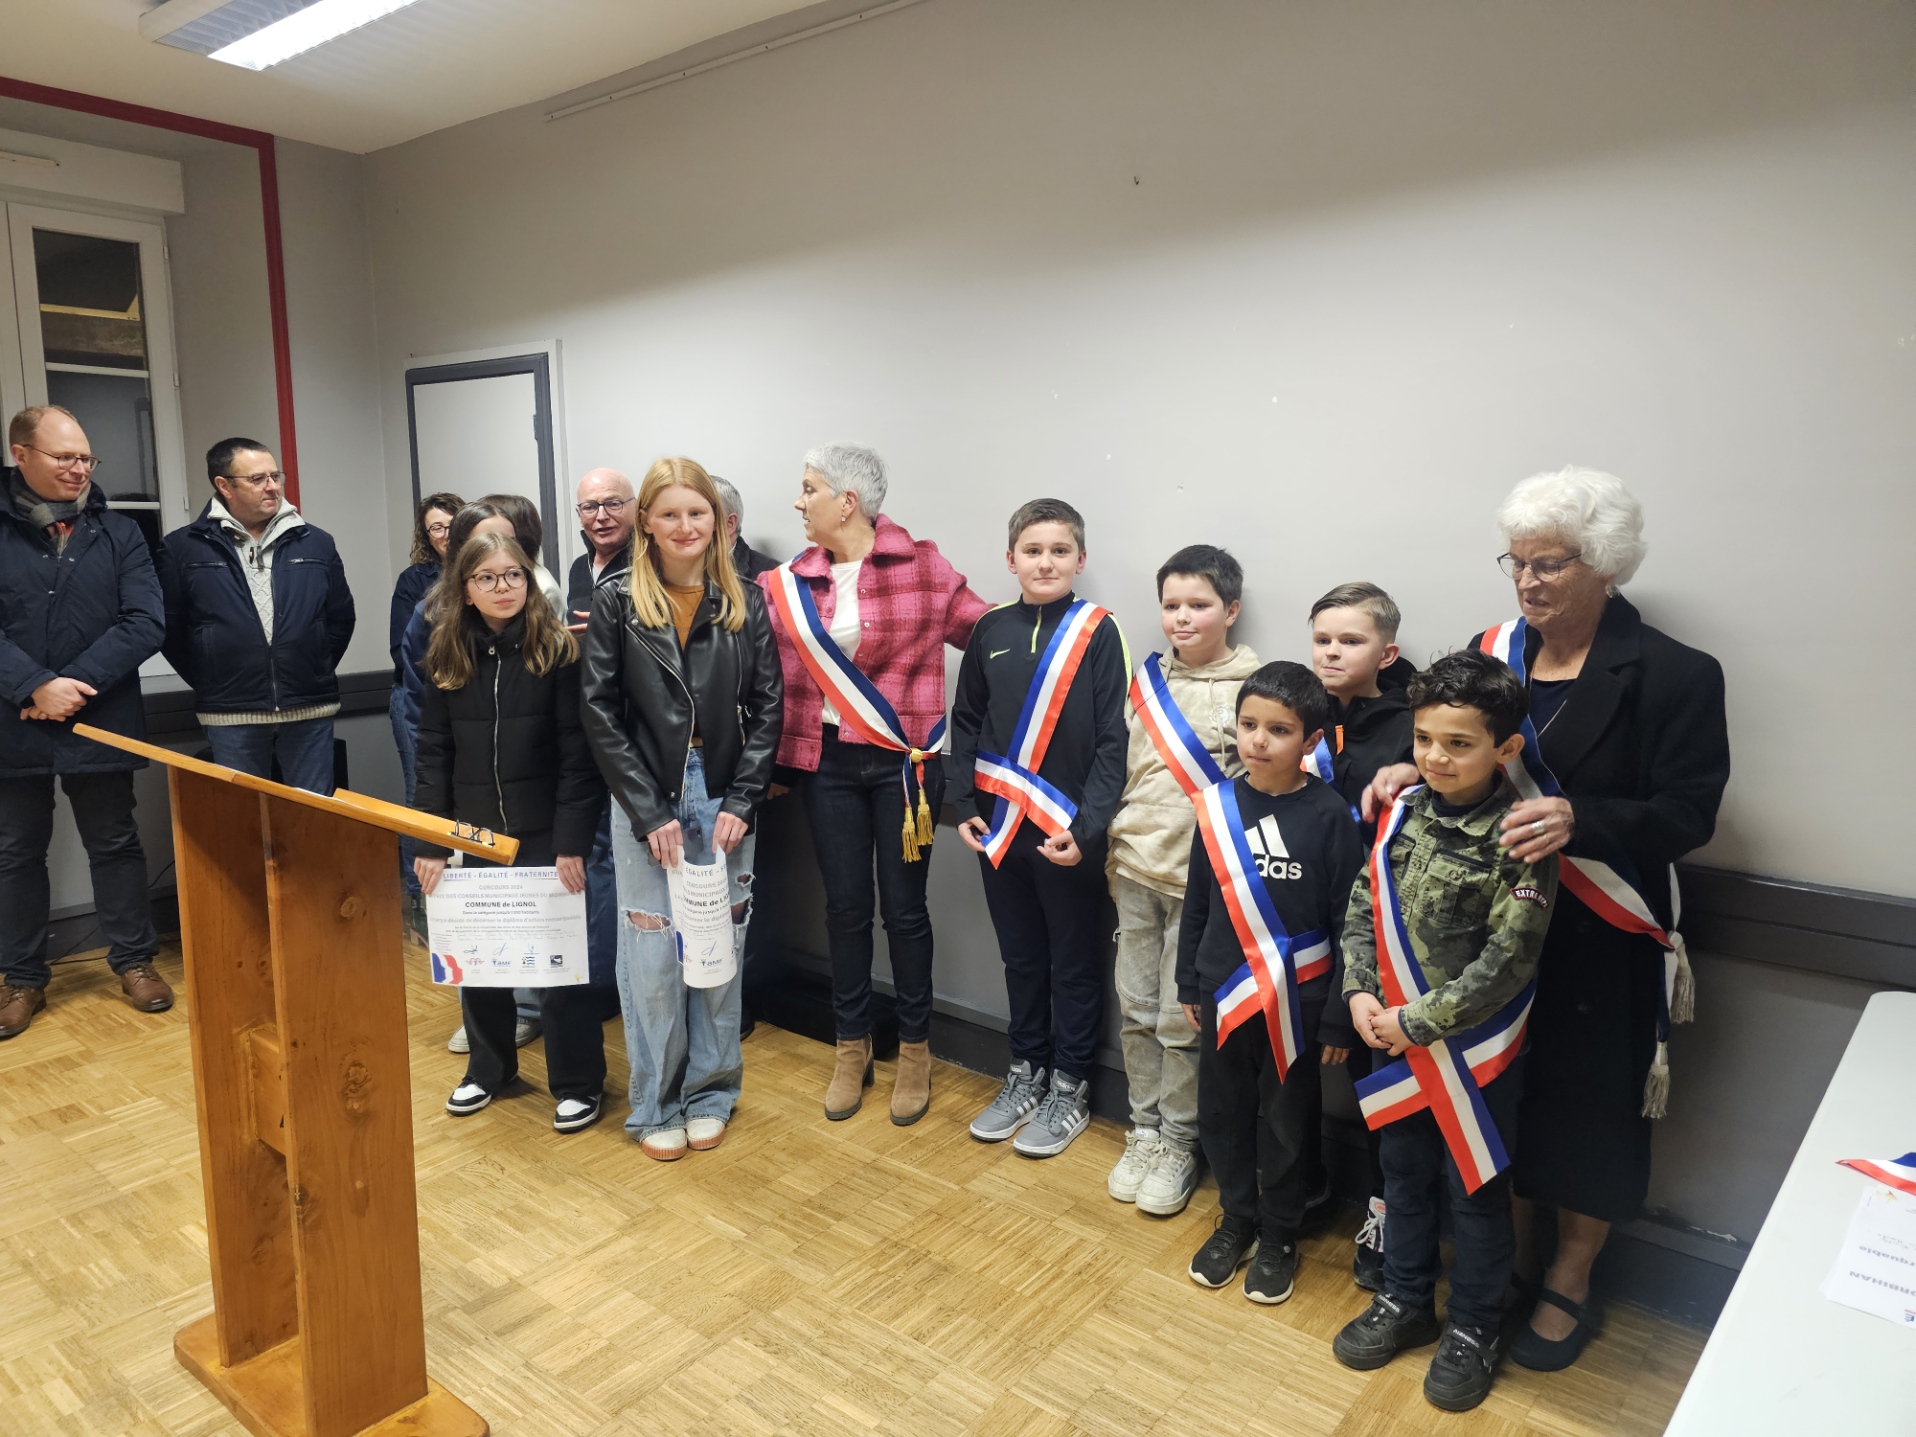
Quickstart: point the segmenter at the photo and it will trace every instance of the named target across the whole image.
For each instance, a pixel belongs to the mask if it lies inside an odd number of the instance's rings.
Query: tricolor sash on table
[[[1838,1160],[1840,1165],[1847,1166],[1876,1180],[1907,1193],[1916,1195],[1916,1152],[1910,1152],[1897,1159],[1873,1159],[1857,1158]]]
[[[1534,982],[1495,1015],[1465,1033],[1453,1034],[1428,1046],[1410,1046],[1401,1059],[1355,1084],[1366,1125],[1375,1129],[1428,1107],[1436,1120],[1468,1193],[1474,1192],[1507,1167],[1509,1158],[1479,1090],[1512,1062],[1521,1051],[1525,1024],[1535,989]],[[1399,1008],[1430,991],[1413,951],[1396,892],[1388,850],[1408,815],[1408,801],[1421,787],[1406,789],[1395,801],[1372,846],[1369,868],[1377,965],[1387,1007]]]
[[[1009,757],[978,751],[975,758],[974,784],[997,797],[993,817],[982,844],[994,868],[1000,864],[1023,818],[1028,817],[1051,838],[1066,832],[1077,812],[1075,803],[1038,775],[1066,698],[1098,624],[1109,612],[1083,599],[1075,600],[1063,615],[1038,664],[1013,733]]]
[[[1255,1013],[1262,1012],[1281,1081],[1292,1065],[1304,1058],[1307,1040],[1298,987],[1330,971],[1331,946],[1327,935],[1316,930],[1293,938],[1284,927],[1250,850],[1232,780],[1225,780],[1199,792],[1194,798],[1199,829],[1246,961],[1216,992],[1218,1046]]]
[[[870,744],[906,756],[902,774],[904,797],[903,851],[906,861],[914,863],[933,842],[934,826],[923,784],[923,762],[940,751],[947,731],[947,718],[940,716],[922,749],[909,742],[896,711],[870,679],[839,648],[820,619],[808,584],[797,577],[788,563],[777,567],[769,590],[773,609],[778,613],[799,658],[841,720]]]
[[[1185,795],[1195,801],[1204,790],[1226,781],[1225,773],[1200,740],[1172,696],[1162,672],[1159,653],[1151,653],[1131,679],[1130,696],[1135,711],[1164,764]]]
[[[1625,863],[1618,865],[1560,852],[1560,882],[1600,919],[1623,932],[1648,936],[1664,948],[1664,971],[1656,1030],[1657,1048],[1646,1083],[1643,1115],[1660,1118],[1667,1110],[1669,1077],[1667,1044],[1672,1023],[1691,1021],[1694,1009],[1694,981],[1683,939],[1676,926],[1680,920],[1681,898],[1674,865],[1667,869],[1672,919],[1668,931],[1657,921],[1640,877]],[[1522,725],[1523,749],[1503,770],[1523,800],[1562,796],[1561,787],[1544,761],[1533,722],[1527,715]],[[1526,621],[1519,617],[1485,631],[1479,648],[1508,665],[1522,683],[1527,683]]]

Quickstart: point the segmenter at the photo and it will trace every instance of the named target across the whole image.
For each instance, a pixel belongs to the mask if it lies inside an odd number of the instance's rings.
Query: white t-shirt
[[[858,580],[863,561],[856,560],[831,565],[831,572],[836,598],[834,616],[827,633],[848,660],[855,659],[860,636]],[[828,699],[822,709],[822,724],[835,725],[840,724],[840,715]]]

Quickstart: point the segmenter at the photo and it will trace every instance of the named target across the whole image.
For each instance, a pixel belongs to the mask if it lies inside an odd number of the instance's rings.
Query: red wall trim
[[[279,421],[280,464],[287,475],[288,496],[296,506],[300,496],[275,141],[273,134],[163,110],[0,76],[0,95],[254,148],[258,155],[271,328]]]

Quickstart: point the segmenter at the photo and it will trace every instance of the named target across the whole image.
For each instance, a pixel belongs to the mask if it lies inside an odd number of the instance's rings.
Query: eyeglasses
[[[523,587],[527,581],[527,572],[519,568],[512,568],[501,572],[481,571],[471,575],[468,581],[482,591],[490,593],[502,588],[509,591]]]
[[[615,517],[632,501],[625,499],[613,499],[601,501],[588,501],[577,504],[576,511],[582,517],[589,520],[597,516],[602,508],[608,516]]]
[[[283,485],[287,475],[282,471],[276,470],[253,474],[219,476],[237,483],[242,483],[252,488],[263,488],[269,483]]]
[[[426,525],[425,531],[429,537],[434,538],[444,537],[449,534],[451,525],[443,522]]]
[[[1514,580],[1520,578],[1526,570],[1538,581],[1548,583],[1560,577],[1569,566],[1581,558],[1581,550],[1566,556],[1551,558],[1540,558],[1528,561],[1520,559],[1509,553],[1499,556],[1497,562],[1504,573]]]
[[[56,467],[63,469],[78,468],[89,475],[104,462],[101,458],[88,454],[63,453],[55,454],[30,445],[24,447],[39,453],[53,461]]]

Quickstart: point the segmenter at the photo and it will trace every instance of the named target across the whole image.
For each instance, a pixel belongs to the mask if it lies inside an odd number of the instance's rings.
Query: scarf
[[[9,472],[9,494],[14,511],[36,527],[48,531],[55,541],[56,551],[63,550],[71,526],[84,510],[90,493],[85,489],[77,500],[70,501],[45,499],[29,488],[18,469]]]

